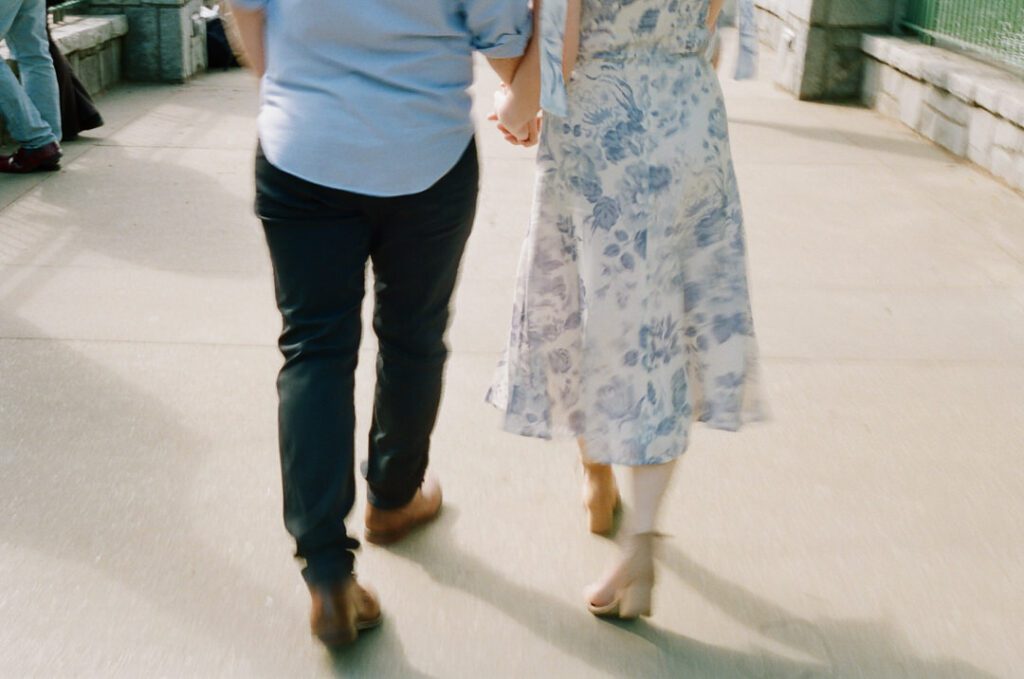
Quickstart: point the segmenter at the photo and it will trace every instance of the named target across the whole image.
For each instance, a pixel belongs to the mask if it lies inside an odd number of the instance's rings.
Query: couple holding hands
[[[286,526],[295,539],[312,600],[311,630],[328,646],[342,646],[382,620],[377,596],[354,578],[354,540],[344,524],[354,502],[354,375],[360,339],[365,263],[372,262],[375,298],[373,326],[379,341],[376,390],[369,439],[365,540],[389,545],[437,515],[442,503],[440,484],[425,471],[441,394],[449,304],[477,205],[478,169],[469,97],[473,51],[481,51],[504,82],[492,117],[510,143],[539,146],[532,218],[520,258],[508,346],[486,399],[501,411],[504,429],[521,436],[577,440],[585,474],[584,501],[593,533],[608,533],[621,501],[611,465],[624,465],[632,500],[619,559],[587,590],[585,604],[594,615],[632,618],[651,613],[658,508],[694,421],[730,431],[759,416],[755,341],[748,294],[742,212],[730,152],[724,100],[708,53],[723,0],[534,0],[532,11],[525,0],[384,0],[369,5],[315,0],[233,0],[243,44],[261,80],[256,206],[273,262],[278,306],[282,315],[279,425]]]

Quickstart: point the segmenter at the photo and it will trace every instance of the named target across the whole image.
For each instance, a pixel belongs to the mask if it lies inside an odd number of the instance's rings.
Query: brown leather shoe
[[[434,519],[439,513],[442,503],[442,494],[439,482],[431,477],[427,477],[411,501],[403,507],[392,510],[379,509],[367,503],[365,518],[365,538],[368,542],[379,545],[391,544],[403,538],[413,529]]]
[[[353,576],[332,585],[326,586],[310,586],[312,605],[310,622],[312,633],[316,636],[328,647],[335,648],[349,645],[356,640],[360,631],[370,629],[379,625],[382,620],[381,609],[375,591],[360,585]]]
[[[37,149],[29,149],[21,148],[13,155],[0,156],[0,172],[11,173],[29,173],[37,171],[53,171],[59,169],[62,152],[58,143],[54,142]]]

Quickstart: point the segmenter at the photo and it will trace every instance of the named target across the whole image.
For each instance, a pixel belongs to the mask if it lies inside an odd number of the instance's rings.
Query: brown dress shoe
[[[442,494],[440,484],[435,478],[427,477],[411,501],[403,507],[391,510],[379,509],[367,503],[365,518],[365,538],[368,542],[379,545],[391,544],[405,537],[413,528],[429,522],[437,516],[442,504]]]
[[[360,585],[353,576],[334,584],[325,586],[314,585],[309,587],[312,599],[312,605],[310,622],[312,633],[316,636],[328,647],[337,648],[351,644],[356,640],[360,631],[370,629],[379,625],[383,619],[378,599],[373,590]]]
[[[21,148],[13,155],[0,156],[0,172],[11,173],[29,173],[37,171],[53,171],[59,169],[62,152],[58,143],[54,142],[37,149],[29,149]]]

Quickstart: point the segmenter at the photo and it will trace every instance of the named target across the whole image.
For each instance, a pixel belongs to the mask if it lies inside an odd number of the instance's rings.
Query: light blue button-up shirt
[[[468,89],[472,82],[472,52],[476,50],[491,58],[511,58],[523,55],[531,28],[527,0],[232,0],[241,7],[266,11],[266,72],[261,85],[259,132],[263,153],[274,166],[310,182],[367,195],[390,196],[416,193],[430,187],[457,163],[474,133]]]

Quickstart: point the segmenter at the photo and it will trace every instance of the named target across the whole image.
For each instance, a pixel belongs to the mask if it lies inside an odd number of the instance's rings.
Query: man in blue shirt
[[[274,269],[278,305],[284,321],[279,344],[285,360],[278,379],[280,443],[286,526],[297,542],[296,556],[305,560],[303,574],[312,595],[311,629],[328,646],[347,644],[381,619],[377,597],[354,580],[352,551],[359,543],[347,534],[344,521],[353,504],[354,373],[358,355],[365,263],[372,261],[375,283],[374,330],[379,340],[376,393],[365,474],[369,488],[364,537],[377,544],[389,544],[438,514],[441,503],[440,485],[426,474],[430,441],[441,393],[449,303],[477,204],[478,168],[467,89],[472,81],[472,51],[481,51],[505,82],[510,82],[532,28],[526,0],[375,0],[369,3],[328,0],[232,0],[237,25],[251,65],[261,77],[260,140],[256,162],[256,211],[262,221]]]

